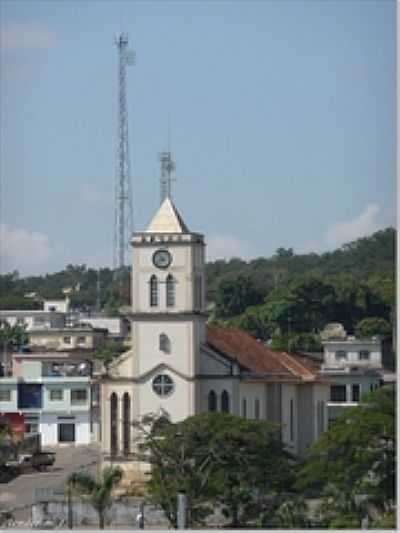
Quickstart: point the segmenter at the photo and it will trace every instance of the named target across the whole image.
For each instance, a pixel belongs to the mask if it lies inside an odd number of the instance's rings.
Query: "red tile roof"
[[[318,375],[319,369],[318,363],[303,356],[272,350],[263,343],[242,330],[231,328],[224,328],[207,326],[207,344],[213,349],[238,363],[244,370],[256,375],[298,381],[325,381]]]

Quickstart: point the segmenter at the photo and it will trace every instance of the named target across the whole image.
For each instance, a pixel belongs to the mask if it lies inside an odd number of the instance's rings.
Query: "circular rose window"
[[[153,391],[161,397],[165,397],[169,395],[173,392],[174,387],[174,383],[171,377],[165,374],[161,374],[156,376],[153,380],[152,385]]]

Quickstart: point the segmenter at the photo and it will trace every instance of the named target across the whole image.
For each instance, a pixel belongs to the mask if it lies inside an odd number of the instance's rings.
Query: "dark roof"
[[[310,359],[303,355],[295,354],[272,350],[262,342],[256,339],[247,333],[241,330],[233,328],[224,328],[207,326],[207,344],[213,349],[219,353],[238,363],[244,371],[256,376],[277,377],[294,381],[318,381],[325,382],[326,380],[319,375],[320,368],[317,362]]]

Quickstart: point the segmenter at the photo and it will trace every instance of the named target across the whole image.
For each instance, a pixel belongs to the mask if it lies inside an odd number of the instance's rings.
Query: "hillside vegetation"
[[[206,267],[210,321],[243,328],[262,340],[272,339],[275,347],[318,349],[318,339],[316,335],[327,322],[337,321],[342,323],[349,332],[355,332],[362,321],[369,318],[368,327],[361,323],[363,333],[390,333],[394,302],[394,263],[395,229],[388,228],[372,235],[344,245],[339,249],[325,253],[295,254],[292,249],[279,248],[273,256],[268,258],[261,257],[247,262],[237,258],[227,261],[221,260],[208,263]],[[94,311],[98,302],[101,308],[112,314],[116,313],[119,306],[129,304],[129,267],[119,273],[107,268],[96,270],[85,265],[69,265],[63,271],[47,275],[21,278],[16,272],[0,276],[0,309],[18,309],[41,308],[40,299],[63,298],[63,288],[73,288],[70,295],[72,306]],[[25,297],[31,293],[36,293],[36,297]]]

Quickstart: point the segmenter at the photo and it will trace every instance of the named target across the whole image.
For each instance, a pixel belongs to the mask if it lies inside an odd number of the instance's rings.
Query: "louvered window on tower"
[[[169,338],[165,333],[161,333],[159,337],[159,347],[160,351],[161,351],[168,354],[171,352],[171,342]]]
[[[158,306],[158,281],[157,276],[153,275],[150,280],[150,307],[154,307]]]
[[[170,275],[168,275],[166,281],[166,301],[167,307],[173,307],[175,304],[175,282],[174,278]]]

